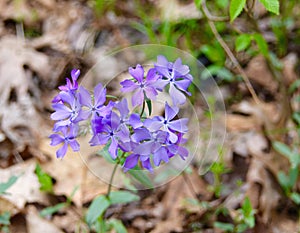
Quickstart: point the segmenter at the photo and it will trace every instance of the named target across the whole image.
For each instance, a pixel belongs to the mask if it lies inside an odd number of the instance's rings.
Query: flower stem
[[[113,170],[113,171],[111,175],[109,183],[108,188],[106,195],[106,196],[108,199],[111,191],[113,179],[116,172],[117,168],[119,164],[118,162],[117,162],[114,167]]]
[[[141,118],[143,114],[145,109],[145,102],[147,101],[143,101],[142,110],[140,114],[140,116]]]

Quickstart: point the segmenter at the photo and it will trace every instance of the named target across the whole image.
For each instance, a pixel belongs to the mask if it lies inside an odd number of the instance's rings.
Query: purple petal
[[[170,131],[168,131],[169,133],[169,139],[171,143],[176,143],[178,139],[178,136],[174,133]]]
[[[78,69],[74,69],[71,71],[71,76],[74,83],[75,80],[76,82],[80,74],[80,70]]]
[[[150,171],[152,174],[153,170],[152,166],[150,160],[151,159],[148,159],[144,161],[141,161],[143,167]]]
[[[176,60],[173,65],[173,69],[175,73],[175,77],[182,76],[183,76],[189,73],[189,71],[190,71],[188,66],[186,65],[182,65],[182,62],[180,58],[176,59]]]
[[[151,135],[149,131],[147,131],[149,130],[145,128],[142,128],[134,130],[134,134],[131,136],[133,141],[135,142],[139,142],[144,140],[148,140],[151,139]]]
[[[169,157],[167,151],[165,147],[161,147],[157,152],[153,154],[153,161],[155,166],[159,166],[162,160],[167,163],[169,161]]]
[[[156,69],[154,68],[153,68],[149,69],[149,70],[146,77],[146,82],[149,83],[155,82],[160,76],[156,74]]]
[[[155,88],[150,86],[147,86],[145,89],[145,93],[148,99],[155,100],[157,95],[158,95],[158,94]]]
[[[100,82],[94,89],[94,100],[95,104],[94,106],[98,108],[104,104],[106,100],[106,88],[103,88],[102,84]]]
[[[67,151],[68,146],[67,142],[66,144],[65,142],[61,148],[57,150],[56,155],[57,158],[63,158],[65,155]]]
[[[133,82],[134,81],[129,80],[125,80],[120,83],[122,86],[121,91],[125,93],[127,92],[131,92],[138,88],[139,86],[138,84]]]
[[[165,87],[166,85],[170,83],[170,81],[168,80],[163,79],[159,79],[154,83],[152,85],[153,87],[160,91],[162,91]]]
[[[143,81],[144,77],[144,71],[143,67],[139,64],[137,64],[136,68],[132,68],[132,67],[129,68],[129,72],[133,78],[134,77],[140,84]]]
[[[63,120],[69,117],[70,117],[71,113],[71,111],[68,107],[63,104],[53,104],[53,108],[57,111],[51,114],[51,119],[54,120]]]
[[[132,103],[133,107],[134,107],[138,106],[142,104],[144,100],[144,93],[142,89],[138,89],[132,96]]]
[[[172,83],[170,86],[169,93],[172,99],[174,105],[182,105],[186,102],[186,98],[184,94],[180,91],[177,89],[176,88]]]
[[[189,91],[188,93],[187,90],[191,83],[191,81],[186,79],[182,79],[184,80],[179,80],[177,81],[176,79],[175,83],[176,87],[181,90],[189,94],[190,95]]]
[[[78,142],[74,139],[74,140],[69,141],[69,144],[73,151],[75,152],[80,150],[80,146]]]
[[[80,86],[79,89],[79,101],[81,104],[90,108],[92,108],[92,104],[91,95],[87,89],[86,89],[82,86]]]
[[[137,146],[133,151],[135,154],[144,155],[142,156],[147,156],[151,154],[152,153],[153,143],[154,142],[149,141],[151,142],[145,142]]]
[[[177,107],[170,107],[168,103],[166,101],[165,106],[165,119],[169,121],[171,120],[178,114],[179,110]]]
[[[131,169],[135,167],[137,165],[139,157],[140,156],[136,154],[132,154],[127,157],[123,166],[124,172],[126,172]]]
[[[117,152],[118,144],[117,140],[114,139],[114,137],[112,137],[111,143],[108,150],[110,154],[113,159],[116,159],[117,155]]]
[[[127,116],[129,112],[127,100],[128,99],[124,98],[114,106],[119,110],[119,111],[122,117],[123,116]]]
[[[187,125],[188,119],[186,118],[182,118],[184,119],[175,120],[171,122],[168,123],[168,127],[173,130],[178,132],[185,133],[189,130],[188,129]]]
[[[61,135],[57,134],[53,134],[48,137],[51,138],[51,142],[50,144],[51,146],[55,146],[62,143],[63,141],[64,143],[64,139]]]
[[[142,124],[139,114],[134,113],[132,115],[131,113],[129,120],[129,124],[134,128],[132,129],[136,129],[143,126],[143,122]]]

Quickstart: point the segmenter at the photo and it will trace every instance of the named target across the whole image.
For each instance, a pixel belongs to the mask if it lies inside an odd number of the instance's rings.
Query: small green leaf
[[[234,232],[234,225],[230,223],[216,222],[214,222],[214,228],[217,228],[222,230],[226,232]]]
[[[200,9],[201,9],[202,0],[194,0],[194,2],[197,8]]]
[[[110,202],[105,195],[100,195],[92,201],[91,205],[90,205],[86,215],[86,221],[89,226],[91,226],[105,211],[110,205]]]
[[[4,212],[4,213],[0,215],[0,225],[10,225],[10,213],[8,211]]]
[[[257,33],[255,33],[254,35],[253,33],[253,38],[256,42],[260,53],[265,57],[269,57],[269,54],[268,45],[265,40],[263,36],[261,34]]]
[[[240,233],[244,232],[248,229],[248,225],[244,223],[239,223],[241,224],[238,224],[236,228],[236,232]]]
[[[109,196],[109,200],[111,204],[120,204],[129,203],[134,201],[138,201],[140,199],[137,195],[127,191],[113,191],[115,192],[111,192]]]
[[[243,35],[239,35],[236,39],[235,44],[235,48],[237,52],[243,51],[243,50],[247,49],[250,45],[252,39],[251,35],[247,34],[241,34]]]
[[[298,167],[293,167],[295,168],[290,168],[289,172],[289,176],[288,183],[290,188],[293,188],[296,183],[298,179],[298,176],[299,172]]]
[[[203,45],[200,50],[208,59],[214,63],[218,63],[218,65],[223,65],[225,60],[225,55],[224,51],[220,45],[219,44],[215,44],[211,45],[205,44],[207,45]]]
[[[38,163],[37,165],[36,163],[35,174],[37,175],[39,183],[40,183],[40,190],[43,191],[48,192],[52,192],[53,190],[53,184],[51,176],[44,172]]]
[[[253,228],[255,225],[255,220],[254,216],[255,212],[253,208],[249,198],[247,197],[246,197],[242,205],[242,212],[244,216],[244,220],[247,225],[251,228]]]
[[[292,83],[288,90],[290,92],[288,93],[292,93],[296,91],[300,86],[300,79],[298,79]]]
[[[239,16],[243,9],[246,3],[246,0],[231,0],[230,5],[230,22],[232,22]]]
[[[4,192],[8,189],[17,181],[18,177],[19,176],[11,176],[8,181],[4,183],[0,183],[0,195],[6,193]]]
[[[279,15],[279,0],[259,0],[264,6],[268,11],[276,14]]]
[[[300,203],[300,194],[295,192],[293,192],[290,197],[298,206]]]
[[[60,204],[56,204],[56,205],[45,208],[40,212],[40,216],[44,217],[47,216],[51,216],[67,206],[69,205],[66,203],[58,203]]]
[[[300,113],[299,112],[295,112],[293,115],[293,119],[296,121],[299,126],[300,126]],[[299,81],[300,81],[300,80],[299,79]]]
[[[145,171],[140,170],[136,165],[136,167],[132,169],[127,172],[129,174],[137,181],[142,184],[146,187],[149,188],[153,188],[153,185],[151,181],[148,176],[143,172]]]
[[[276,141],[273,144],[273,146],[276,151],[290,159],[291,156],[293,152],[292,151],[286,144]]]
[[[148,109],[149,117],[151,115],[152,111],[152,105],[151,100],[147,99],[149,100],[146,100],[146,102]]]
[[[281,170],[278,174],[278,180],[282,188],[284,189],[285,193],[287,193],[291,187],[289,177],[285,175]]]
[[[108,222],[109,225],[114,229],[115,229],[116,233],[127,233],[127,231],[125,227],[122,222],[122,221],[115,219],[110,219]]]

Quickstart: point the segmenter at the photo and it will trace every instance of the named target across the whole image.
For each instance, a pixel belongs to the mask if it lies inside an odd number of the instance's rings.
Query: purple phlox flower
[[[168,146],[168,150],[169,158],[170,158],[177,154],[184,160],[188,157],[189,152],[188,151],[183,145],[186,143],[187,139],[183,138],[184,134],[182,133],[178,133],[178,138],[177,142],[173,144],[171,142]]]
[[[52,104],[52,106],[55,111],[55,112],[51,114],[51,119],[57,121],[54,127],[54,131],[56,131],[61,127],[67,126],[71,124],[72,123],[78,123],[78,122],[86,119],[88,115],[84,113],[81,108],[81,105],[76,97],[69,92],[67,92],[61,91],[59,95],[61,102]]]
[[[156,72],[164,77],[156,81],[155,87],[161,91],[167,84],[170,84],[169,93],[172,99],[174,105],[181,105],[185,103],[186,99],[184,93],[191,95],[187,90],[193,79],[193,77],[189,74],[190,70],[187,65],[182,65],[181,59],[179,58],[173,63],[168,61],[164,56],[160,55],[157,58],[157,63],[155,63],[155,68]]]
[[[180,110],[176,107],[170,107],[166,101],[165,106],[165,115],[164,117],[160,116],[157,116],[151,119],[149,119],[145,120],[144,125],[147,128],[151,130],[149,131],[156,131],[162,128],[163,128],[163,130],[169,133],[169,139],[171,143],[175,143],[178,139],[176,132],[181,133],[185,133],[189,130],[188,129],[187,125],[188,119],[186,118],[175,120],[173,120],[178,113],[179,111]]]
[[[59,149],[57,150],[56,154],[57,158],[63,158],[65,155],[67,151],[68,147],[69,144],[73,151],[79,151],[80,147],[79,143],[76,141],[77,131],[78,133],[78,128],[76,125],[72,125],[68,127],[61,127],[59,132],[51,135],[48,137],[51,138],[51,142],[50,144],[51,146],[55,146],[59,144],[63,143],[63,146]]]
[[[125,80],[120,83],[122,86],[121,91],[127,93],[125,92],[130,92],[135,91],[133,95],[132,96],[132,103],[133,107],[140,105],[144,102],[145,98],[152,100],[156,100],[155,99],[157,95],[158,94],[155,86],[155,82],[157,81],[160,76],[156,74],[156,70],[153,69],[153,68],[149,70],[146,76],[146,78],[144,78],[144,68],[139,64],[134,68],[130,67],[129,72],[134,79],[134,81],[133,81],[129,79]]]
[[[119,142],[126,142],[130,141],[129,135],[129,131],[125,130],[123,129],[125,128],[120,127],[120,117],[114,112],[112,112],[110,118],[110,119],[99,117],[93,120],[92,124],[93,128],[94,135],[92,139],[90,141],[90,145],[92,146],[99,145],[103,145],[107,143],[111,143],[108,150],[110,154],[113,159],[116,159],[117,155],[117,151],[119,147]]]
[[[64,91],[68,92],[68,91],[72,92],[77,90],[78,89],[78,85],[77,80],[80,74],[80,70],[78,69],[74,69],[71,71],[71,75],[72,81],[68,78],[66,78],[66,85],[61,86],[58,88],[62,91]]]
[[[129,110],[127,100],[128,99],[124,98],[122,100],[115,104],[116,110],[117,108],[120,113],[120,126],[122,127],[126,127],[127,129],[127,125],[130,125],[135,129],[143,126],[143,124],[141,121],[139,114],[134,113],[130,114],[129,115]]]
[[[106,100],[106,88],[103,88],[102,84],[100,82],[94,89],[94,96],[92,96],[88,90],[81,86],[79,88],[79,92],[78,97],[79,95],[79,101],[81,105],[87,107],[87,110],[84,110],[88,116],[92,115],[92,119],[93,119],[97,116],[105,116],[109,114],[112,108],[112,106],[105,106],[104,104]]]
[[[140,160],[141,164],[144,168],[148,170],[152,173],[153,172],[153,168],[151,164],[150,158],[145,156],[143,156],[136,154],[130,154],[126,159],[124,163],[123,168],[124,172],[128,172],[127,171],[133,168],[137,165],[139,160]]]

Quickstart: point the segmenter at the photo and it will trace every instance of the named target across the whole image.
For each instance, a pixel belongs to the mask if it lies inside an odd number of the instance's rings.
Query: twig
[[[204,11],[205,11],[204,13],[205,17],[211,21],[219,22],[222,21],[228,21],[231,19],[227,16],[215,16],[211,14],[206,5],[205,3],[204,5],[202,5]]]
[[[241,66],[238,61],[229,47],[220,35],[217,30],[214,23],[211,21],[208,15],[210,14],[206,6],[206,0],[203,0],[202,3],[202,9],[205,17],[207,18],[208,22],[209,25],[215,37],[222,47],[233,64],[234,68],[236,68],[239,73],[242,77],[246,85],[246,86],[250,93],[256,104],[260,105],[261,103],[260,99],[259,99],[244,70]]]

